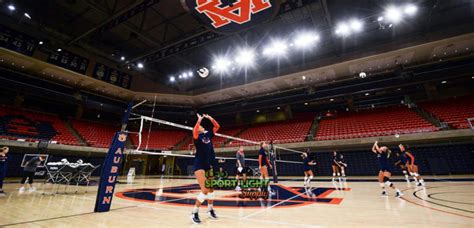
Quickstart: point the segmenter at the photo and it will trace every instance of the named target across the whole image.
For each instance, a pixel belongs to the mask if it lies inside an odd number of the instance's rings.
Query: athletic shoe
[[[199,224],[201,223],[201,219],[200,221],[198,213],[192,213],[191,218],[193,223],[195,224]]]
[[[214,210],[213,209],[208,211],[208,216],[213,219],[218,219],[217,215],[216,215]]]
[[[235,191],[241,191],[241,190],[240,186],[236,186]]]
[[[396,195],[397,198],[399,198],[404,195],[402,192],[397,192]]]
[[[383,191],[381,195],[382,196],[384,197],[389,195],[387,193],[386,191]]]
[[[29,192],[33,192],[36,191],[36,187],[31,187],[30,189],[29,187]]]
[[[2,197],[6,196],[6,193],[2,190],[0,190],[0,197]]]
[[[21,187],[19,190],[20,193],[23,193],[25,191],[25,187]]]

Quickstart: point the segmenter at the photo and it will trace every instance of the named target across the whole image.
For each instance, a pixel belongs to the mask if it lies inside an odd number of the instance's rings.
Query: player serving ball
[[[218,218],[213,208],[213,203],[215,196],[213,189],[205,187],[206,176],[206,172],[211,171],[212,167],[217,169],[217,164],[214,150],[212,142],[212,139],[220,128],[220,124],[210,116],[206,114],[203,115],[197,114],[198,119],[193,129],[193,138],[196,151],[194,163],[194,173],[201,191],[198,195],[193,209],[191,218],[194,224],[202,223],[199,217],[199,208],[204,201],[208,200],[208,214],[210,218],[214,219]],[[208,119],[213,125],[213,131],[206,131],[201,125],[201,123],[204,118]]]

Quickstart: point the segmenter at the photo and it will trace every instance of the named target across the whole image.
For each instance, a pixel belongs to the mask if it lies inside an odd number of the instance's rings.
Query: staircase
[[[248,129],[250,127],[248,126],[246,127],[242,127],[242,129],[234,135],[232,136],[235,137],[239,137],[241,133]],[[232,141],[232,139],[228,139],[224,141],[223,146],[227,145],[228,144]]]
[[[89,146],[84,138],[74,129],[72,125],[68,119],[62,119],[62,120],[65,124],[68,129],[76,138],[79,142],[80,145],[85,146]]]
[[[433,125],[440,129],[447,130],[451,129],[450,128],[447,124],[443,124],[441,120],[434,116],[430,113],[426,111],[420,107],[416,105],[410,109],[414,110],[419,116],[431,123]]]
[[[192,135],[188,136],[185,137],[175,145],[173,147],[174,150],[179,150],[183,146],[190,141],[192,142]]]
[[[314,141],[315,137],[316,139],[316,135],[319,125],[319,121],[318,116],[315,116],[312,124],[308,135],[306,137],[305,141]]]

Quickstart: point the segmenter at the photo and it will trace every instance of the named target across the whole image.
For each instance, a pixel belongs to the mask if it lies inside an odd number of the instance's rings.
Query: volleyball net
[[[183,160],[187,160],[187,164],[191,164],[194,157],[194,155],[190,149],[161,150],[154,148],[148,145],[154,140],[161,140],[157,138],[150,137],[152,131],[160,131],[160,128],[156,129],[157,125],[162,127],[165,126],[170,129],[178,129],[186,131],[189,131],[189,140],[192,136],[193,127],[156,118],[133,113],[134,119],[140,122],[138,132],[128,132],[132,134],[137,134],[136,148],[130,151],[130,154],[141,154],[163,156],[174,156]],[[288,159],[286,160],[282,159],[281,153],[285,151],[292,154],[302,154],[304,152],[279,145],[275,145],[267,141],[268,146],[267,153],[271,163],[274,167],[274,175],[278,175],[278,171],[283,163],[287,166],[295,166],[299,167],[303,164],[297,155],[298,159]],[[259,151],[261,141],[255,141],[234,136],[222,134],[218,132],[215,135],[214,141],[218,137],[222,137],[229,141],[241,142],[245,145],[246,151]],[[236,161],[232,162],[232,160],[236,160],[235,153],[237,150],[236,151],[225,156],[224,155],[216,156],[216,160],[220,163],[231,163],[226,165],[226,167],[235,166]],[[246,153],[246,166],[254,166],[258,167],[258,155],[255,153],[250,154]],[[219,155],[219,151],[215,154]],[[283,156],[284,158],[289,156]]]

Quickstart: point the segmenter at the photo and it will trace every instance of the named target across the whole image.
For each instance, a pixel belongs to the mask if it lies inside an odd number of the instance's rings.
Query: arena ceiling
[[[123,67],[130,65],[135,68],[139,62],[146,66],[138,70],[153,80],[168,86],[180,94],[191,95],[204,94],[232,87],[240,86],[316,68],[341,62],[396,50],[401,48],[474,32],[473,2],[468,0],[451,1],[431,0],[398,1],[380,0],[281,0],[286,10],[281,12],[270,21],[259,25],[249,30],[231,34],[219,34],[202,25],[199,21],[183,8],[179,0],[48,0],[37,1],[19,0],[14,3],[23,9],[29,9],[32,19],[22,21],[15,26],[27,28],[33,33],[50,41],[45,47],[54,50],[55,48],[73,46],[110,60]],[[272,38],[290,36],[299,31],[317,31],[320,41],[312,49],[301,54],[294,53],[279,61],[268,59],[258,59],[258,66],[247,71],[237,70],[223,76],[215,74],[204,80],[194,77],[190,79],[170,82],[171,75],[176,77],[183,72],[194,71],[204,66],[210,69],[215,56],[230,53],[245,44],[261,50]],[[401,5],[411,3],[418,7],[417,14],[398,25],[381,24],[377,19],[388,5]],[[337,24],[357,17],[365,22],[361,33],[341,38],[335,32]],[[161,57],[155,57],[157,53],[201,36],[212,37],[198,45]],[[344,76],[363,70],[368,71],[371,66],[364,67],[354,65],[349,67]],[[374,69],[381,64],[391,63],[397,59],[386,59],[370,63]],[[299,83],[287,77],[280,84],[294,86]],[[133,11],[127,19],[115,24],[111,23]],[[325,76],[331,79],[343,73]],[[273,90],[279,90],[281,86],[277,84]],[[401,56],[408,60],[414,56]],[[0,15],[3,19],[9,15]],[[138,8],[146,3],[146,7]]]

